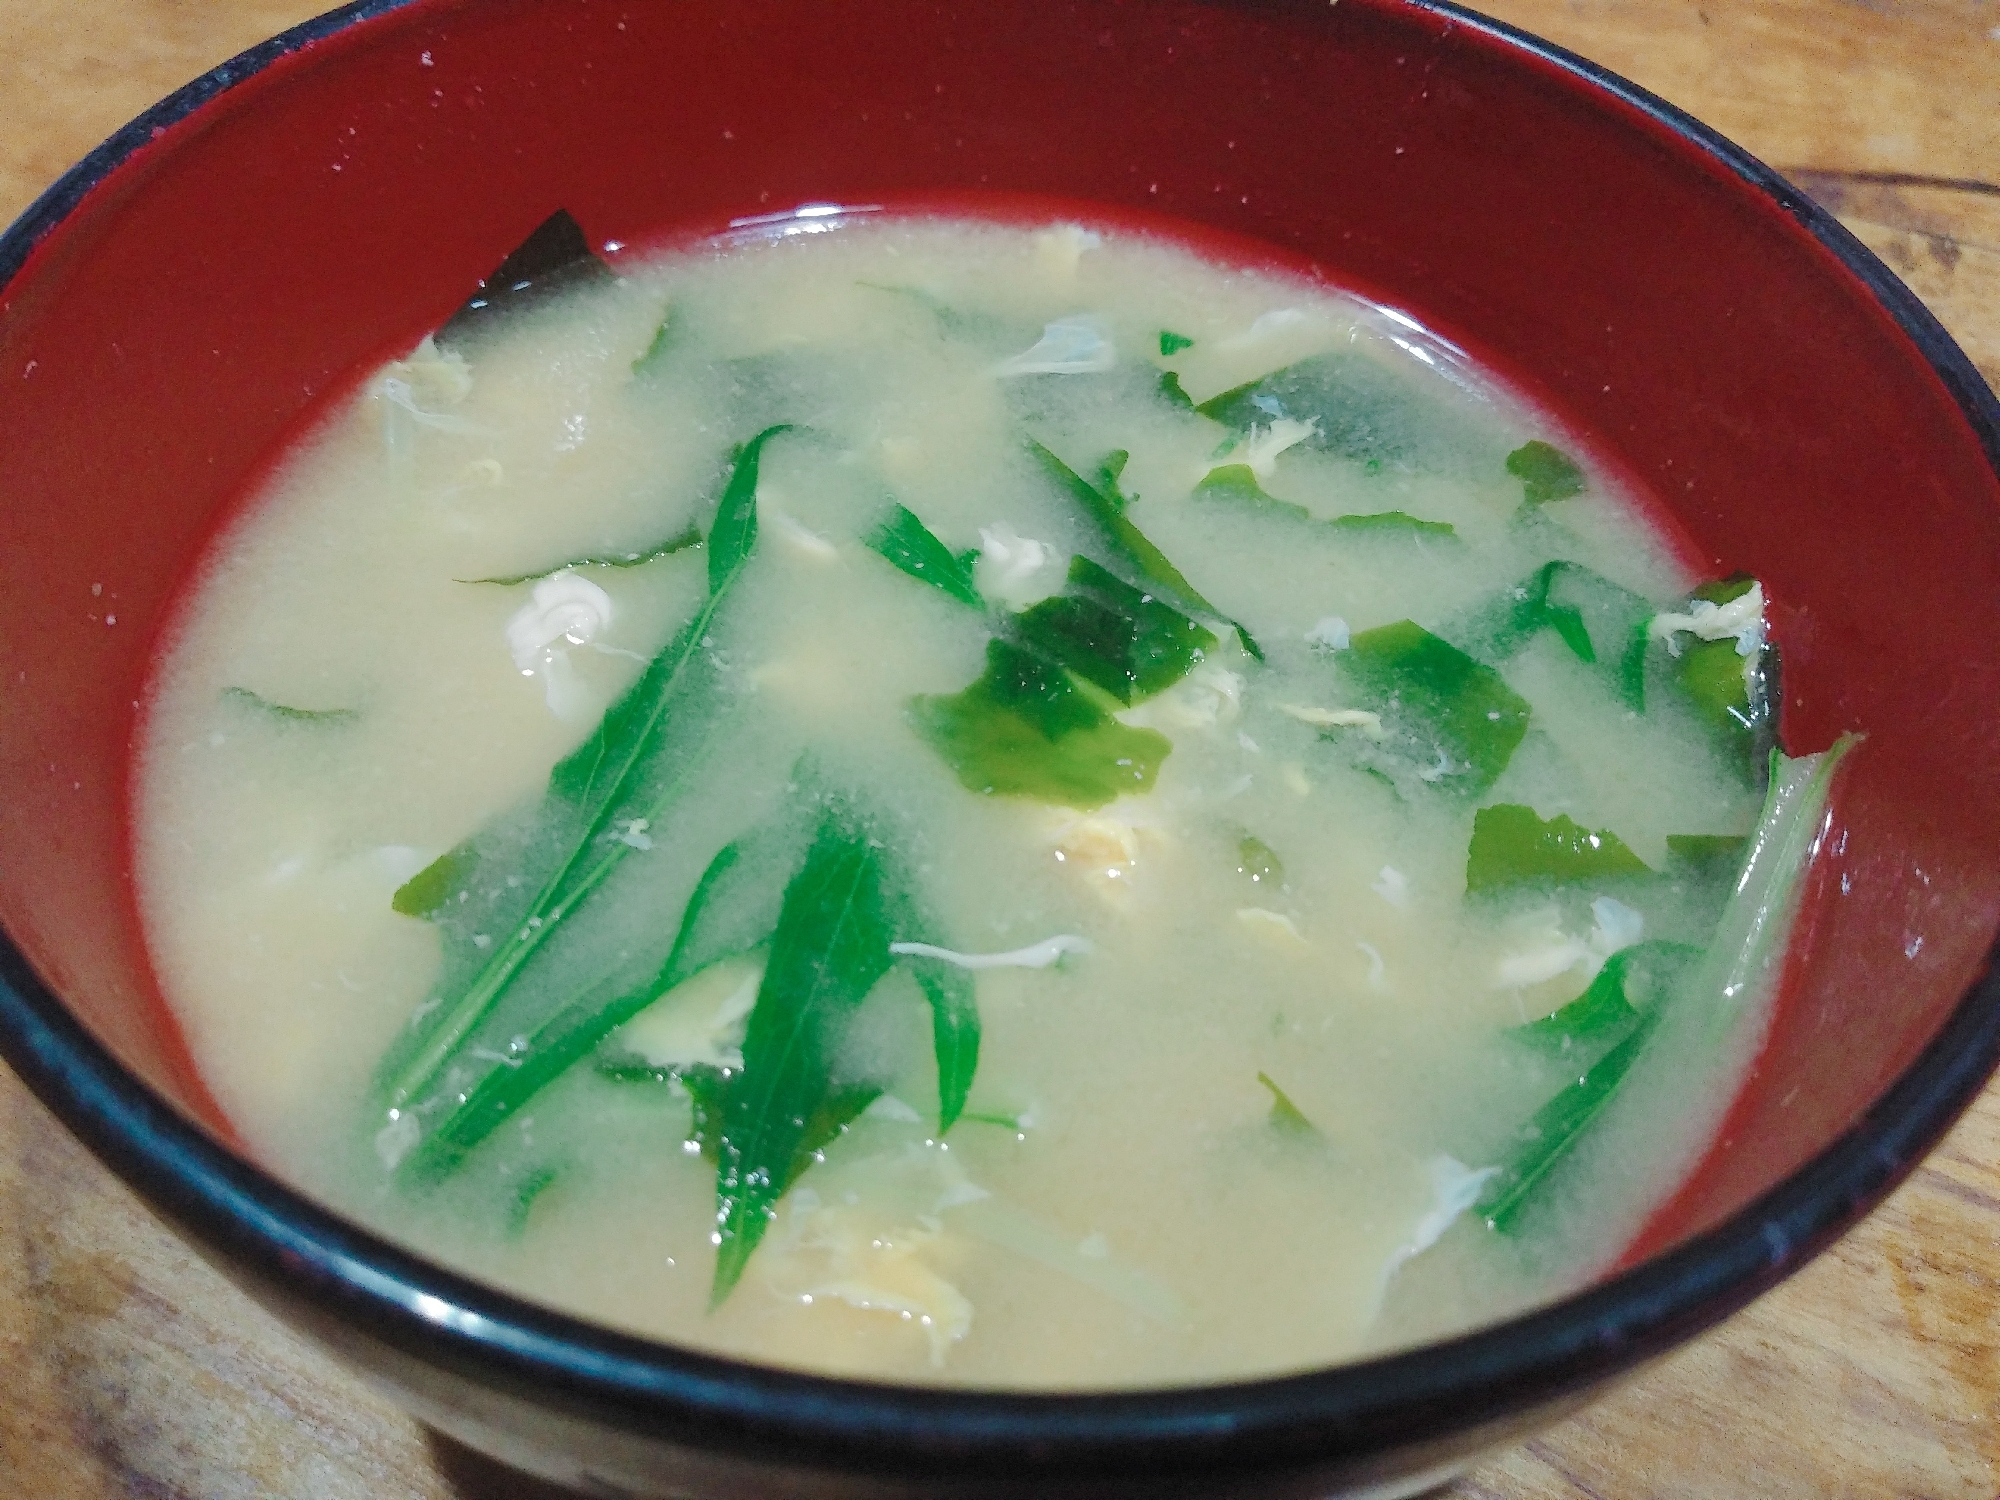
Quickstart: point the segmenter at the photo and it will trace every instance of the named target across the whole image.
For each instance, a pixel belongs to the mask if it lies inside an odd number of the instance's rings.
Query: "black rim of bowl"
[[[48,1108],[158,1211],[259,1283],[419,1362],[623,1431],[785,1464],[911,1475],[1009,1462],[1018,1476],[1252,1473],[1458,1451],[1469,1437],[1578,1394],[1718,1321],[1799,1267],[1889,1192],[1939,1139],[2000,1062],[2000,980],[1991,962],[1919,1057],[1850,1128],[1797,1171],[1722,1224],[1637,1267],[1543,1309],[1430,1346],[1310,1373],[1207,1387],[1078,1394],[1038,1394],[902,1387],[763,1368],[622,1334],[532,1305],[411,1255],[306,1199],[237,1157],[130,1074],[63,1006],[10,941],[0,940],[0,1052]],[[1774,171],[1673,106],[1563,49],[1440,0],[1410,0],[1413,7],[1499,39],[1640,112],[1717,160],[1800,223],[1867,285],[1939,375],[2000,474],[2000,402],[1923,304],[1842,225]],[[217,66],[124,126],[54,184],[0,238],[0,290],[10,283],[37,244],[114,169],[155,135],[289,52],[415,0],[361,0],[308,22]]]

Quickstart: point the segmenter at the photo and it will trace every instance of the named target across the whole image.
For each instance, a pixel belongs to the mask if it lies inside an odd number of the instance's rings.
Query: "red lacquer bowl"
[[[1891,1188],[1974,1095],[2000,1053],[2000,990],[1986,977],[1999,909],[2000,408],[1913,296],[1829,218],[1762,166],[1631,85],[1447,5],[1371,0],[1326,3],[705,0],[625,6],[581,0],[379,0],[332,15],[218,70],[131,125],[58,184],[0,243],[0,919],[0,1053],[94,1150],[245,1286],[401,1395],[427,1422],[507,1460],[614,1495],[1409,1494],[1727,1314],[1801,1264]],[[1649,1226],[1620,1275],[1547,1309],[1428,1348],[1317,1373],[1213,1388],[1072,1397],[917,1391],[769,1371],[611,1333],[532,1307],[407,1255],[302,1199],[234,1153],[157,1000],[131,899],[127,782],[136,703],[164,610],[224,512],[320,398],[439,321],[528,229],[562,205],[603,245],[645,242],[810,203],[964,203],[991,194],[1072,201],[1262,254],[1408,311],[1586,433],[1700,561],[1764,578],[1786,658],[1784,738],[1798,753],[1864,731],[1818,863],[1769,1042],[1707,1159]]]

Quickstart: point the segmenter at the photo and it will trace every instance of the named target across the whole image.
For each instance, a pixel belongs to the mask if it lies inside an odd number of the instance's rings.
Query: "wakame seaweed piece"
[[[1667,647],[1670,678],[1685,692],[1699,716],[1713,727],[1737,754],[1753,784],[1762,784],[1768,773],[1771,755],[1777,748],[1776,723],[1781,694],[1781,658],[1777,646],[1765,640],[1746,657],[1734,636],[1705,640],[1676,632]],[[1690,612],[1695,601],[1724,606],[1756,588],[1756,579],[1740,574],[1700,586],[1690,593]],[[1644,655],[1635,671],[1643,693]],[[1645,645],[1649,652],[1654,637],[1649,625]]]
[[[359,711],[351,708],[309,709],[279,703],[251,690],[237,686],[227,686],[222,691],[221,698],[279,723],[301,725],[339,726],[356,722],[360,717]]]
[[[1511,1029],[1511,1036],[1550,1050],[1561,1050],[1573,1042],[1599,1041],[1619,1036],[1638,1023],[1647,1008],[1664,1003],[1693,964],[1702,957],[1703,950],[1693,945],[1653,940],[1613,952],[1581,996],[1543,1018]]]
[[[1122,724],[1054,661],[997,637],[988,642],[986,671],[958,695],[923,695],[912,700],[906,714],[918,734],[939,753],[967,789],[985,795],[1017,795],[1088,810],[1149,787],[1172,745],[1163,734]]]
[[[1469,633],[1486,639],[1494,656],[1503,660],[1517,653],[1541,630],[1553,631],[1579,661],[1598,666],[1613,678],[1616,691],[1635,712],[1643,711],[1643,669],[1648,627],[1655,609],[1651,602],[1585,566],[1566,559],[1553,559],[1472,614]]]
[[[426,1003],[424,1024],[406,1029],[383,1062],[379,1085],[391,1109],[413,1102],[433,1085],[531,958],[632,850],[623,840],[606,837],[616,818],[638,816],[653,822],[679,792],[683,774],[724,702],[706,643],[718,612],[750,559],[755,544],[757,475],[763,447],[788,426],[769,426],[735,451],[709,540],[709,595],[704,605],[605,714],[593,733],[551,770],[543,805],[561,821],[560,857],[520,917],[492,941],[462,980],[456,975]],[[396,909],[433,915],[462,892],[483,867],[477,834],[416,875],[391,900]],[[436,864],[445,864],[457,888],[436,899],[442,880]],[[693,736],[693,744],[675,741],[669,731]]]
[[[865,544],[903,572],[969,607],[984,610],[985,604],[974,582],[972,562],[978,553],[955,554],[925,526],[918,516],[894,501],[863,539]]]
[[[847,808],[829,804],[803,863],[786,888],[766,967],[744,1039],[743,1066],[723,1095],[716,1196],[717,1254],[710,1303],[716,1306],[729,1294],[773,1217],[777,1203],[822,1146],[883,1091],[880,1083],[838,1076],[844,1043],[865,998],[893,963],[888,944],[895,938],[885,891],[883,850]]]
[[[1535,506],[1580,495],[1586,487],[1585,475],[1580,467],[1564,452],[1543,440],[1534,439],[1509,453],[1505,461],[1506,471],[1523,482],[1525,504]]]
[[[1364,705],[1423,741],[1446,761],[1434,783],[1473,794],[1481,793],[1501,775],[1525,735],[1531,706],[1508,686],[1499,673],[1407,619],[1353,635],[1349,650],[1337,654],[1340,664],[1368,700]]]
[[[1271,847],[1253,834],[1245,833],[1239,841],[1237,872],[1246,877],[1254,884],[1277,886],[1284,882],[1284,867],[1279,857]]]
[[[690,522],[669,538],[653,546],[634,552],[586,555],[561,562],[549,567],[517,575],[453,580],[460,583],[511,586],[537,581],[565,571],[586,567],[634,568],[700,546],[704,538],[698,526]]]
[[[1255,660],[1264,660],[1262,650],[1244,627],[1212,606],[1124,514],[1123,507],[1077,473],[1048,448],[1031,437],[1027,439],[1028,448],[1046,472],[1076,504],[1086,522],[1125,581],[1142,588],[1189,615],[1203,615],[1230,625],[1244,648]]]
[[[1169,605],[1133,587],[1083,556],[1072,559],[1064,590],[1018,614],[1012,624],[1020,643],[1089,680],[1128,706],[1179,682],[1217,643],[1216,635]]]
[[[1490,1227],[1501,1233],[1513,1234],[1526,1207],[1546,1179],[1608,1106],[1657,1027],[1662,1011],[1658,1005],[1644,1012],[1626,1035],[1577,1079],[1542,1106],[1521,1133],[1522,1146],[1491,1180],[1477,1205]]]
[[[1298,1108],[1281,1087],[1261,1070],[1255,1077],[1269,1092],[1273,1099],[1268,1116],[1268,1122],[1272,1129],[1284,1135],[1296,1137],[1318,1137],[1321,1133],[1308,1117]]]
[[[529,234],[479,285],[477,291],[435,334],[440,347],[458,346],[496,323],[504,314],[542,303],[557,292],[618,279],[612,268],[593,251],[580,225],[565,209],[558,209]]]
[[[1378,513],[1344,515],[1334,518],[1329,524],[1336,529],[1372,533],[1402,534],[1456,538],[1456,529],[1452,524],[1421,519],[1398,510]]]
[[[1467,892],[1480,892],[1527,884],[1584,882],[1614,877],[1650,875],[1651,871],[1612,831],[1586,829],[1564,813],[1543,821],[1531,807],[1518,804],[1496,804],[1476,810],[1467,859],[1466,876]]]
[[[1273,497],[1263,489],[1252,468],[1246,464],[1225,464],[1210,469],[1196,485],[1192,495],[1198,500],[1223,500],[1243,505],[1254,511],[1291,520],[1309,522],[1313,519],[1310,511],[1305,507]]]
[[[1309,358],[1205,400],[1195,410],[1242,433],[1286,419],[1316,424],[1302,445],[1367,465],[1419,464],[1441,460],[1457,448],[1465,421],[1449,403],[1429,397],[1416,377],[1357,350],[1342,350]]]

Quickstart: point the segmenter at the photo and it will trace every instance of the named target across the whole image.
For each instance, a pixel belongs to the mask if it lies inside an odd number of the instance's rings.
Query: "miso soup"
[[[616,267],[582,257],[509,300],[512,279],[341,400],[212,546],[155,671],[138,784],[140,894],[156,968],[212,1092],[251,1149],[289,1179],[385,1234],[534,1300],[622,1328],[765,1362],[880,1378],[1004,1387],[1108,1387],[1219,1380],[1345,1360],[1488,1322],[1602,1273],[1703,1148],[1761,1035],[1768,968],[1832,761],[1772,758],[1761,590],[1752,580],[1692,578],[1582,442],[1406,318],[1288,276],[1221,265],[1137,234],[886,216],[796,224]]]

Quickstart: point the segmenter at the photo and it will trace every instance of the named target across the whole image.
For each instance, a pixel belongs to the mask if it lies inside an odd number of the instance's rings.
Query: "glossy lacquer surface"
[[[2000,619],[1992,399],[1911,302],[1799,194],[1535,54],[1509,48],[1460,17],[1413,6],[1076,5],[1062,8],[532,5],[416,6],[304,46],[145,143],[62,223],[18,226],[0,273],[39,241],[0,299],[0,478],[11,542],[0,564],[0,911],[27,958],[133,1069],[198,1114],[205,1105],[151,996],[124,886],[123,761],[148,648],[188,561],[273,446],[356,367],[439,321],[508,244],[561,203],[600,241],[634,245],[808,202],[960,201],[971,192],[1079,200],[1245,254],[1306,267],[1400,307],[1502,368],[1619,461],[1703,562],[1764,577],[1787,658],[1786,740],[1799,751],[1865,731],[1769,1051],[1708,1164],[1648,1233],[1648,1247],[1723,1226],[1624,1282],[1513,1332],[1358,1372],[1132,1403],[923,1400],[736,1373],[581,1332],[405,1263],[206,1151],[53,1021],[10,1038],[10,1057],[104,1152],[255,1283],[472,1435],[532,1440],[515,1458],[581,1447],[624,1469],[650,1460],[603,1430],[666,1433],[689,1449],[885,1473],[939,1493],[968,1453],[994,1485],[1241,1485],[1310,1494],[1317,1480],[1438,1462],[1726,1311],[1786,1268],[1913,1159],[1991,1055],[1992,1011],[1959,1008],[1995,925],[1993,684]],[[1956,1013],[1950,1058],[1932,1051],[1858,1137],[1750,1219],[1722,1221],[1856,1122]],[[445,1303],[474,1307],[453,1339],[425,1329]],[[545,1429],[495,1388],[569,1414]],[[23,1011],[45,1017],[34,983],[14,967]]]

